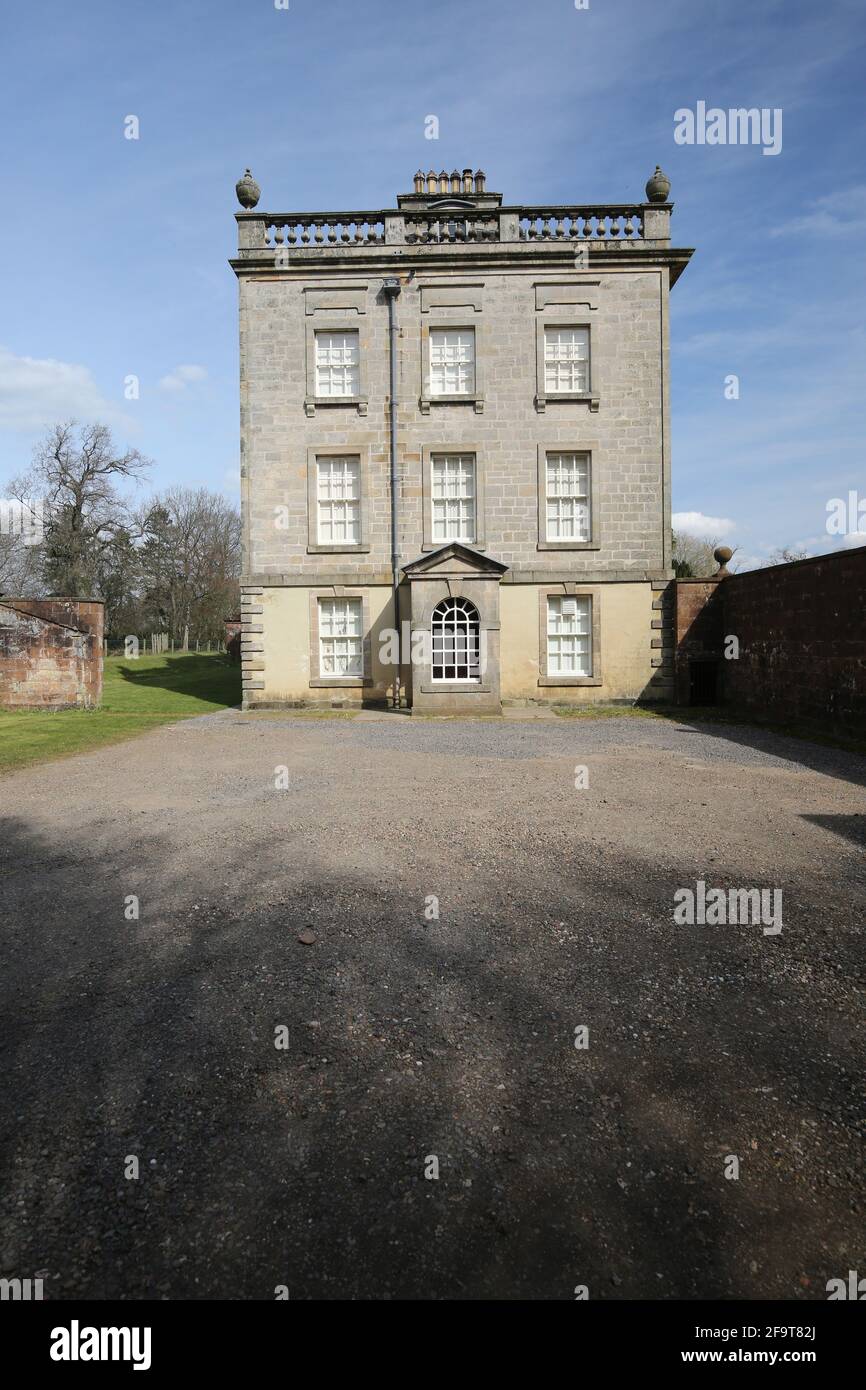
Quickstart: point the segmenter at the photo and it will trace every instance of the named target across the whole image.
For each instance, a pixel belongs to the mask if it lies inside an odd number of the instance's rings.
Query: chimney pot
[[[479,169],[475,173],[475,192],[482,195],[485,191],[486,176],[483,170]]]
[[[463,173],[463,192],[468,193],[472,193],[473,189],[473,177],[471,168],[464,168]]]

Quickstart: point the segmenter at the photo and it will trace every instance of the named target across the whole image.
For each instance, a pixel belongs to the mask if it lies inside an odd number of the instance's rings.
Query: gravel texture
[[[826,1298],[826,1280],[866,1266],[861,1148],[863,1011],[856,978],[862,962],[866,762],[853,755],[743,727],[639,719],[448,721],[253,716],[234,711],[163,728],[139,740],[2,778],[2,1117],[0,1121],[0,1275],[44,1278],[47,1298],[273,1298],[279,1284],[300,1298],[572,1298],[579,1284],[594,1298]],[[674,893],[700,879],[710,886],[782,888],[785,927],[674,925]],[[726,1155],[740,1158],[740,1178],[725,1179]],[[125,918],[127,896],[139,898],[139,920]],[[139,1178],[123,1176],[128,1155],[139,1158]],[[588,1049],[573,1046],[578,1026],[589,1027]],[[587,767],[589,787],[575,788],[575,767]]]

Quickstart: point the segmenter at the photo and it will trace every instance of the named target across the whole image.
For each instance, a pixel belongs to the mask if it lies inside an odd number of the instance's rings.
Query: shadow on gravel
[[[270,1298],[286,1283],[292,1298],[572,1298],[575,1285],[587,1284],[592,1298],[819,1297],[861,1224],[851,1205],[855,1162],[848,1126],[857,1039],[821,1044],[840,1007],[814,974],[802,988],[792,967],[806,948],[795,937],[783,958],[758,934],[685,937],[671,929],[645,866],[633,859],[582,865],[578,882],[561,894],[544,864],[533,883],[479,881],[451,915],[426,923],[415,899],[360,872],[338,874],[311,854],[308,872],[267,909],[209,900],[207,886],[171,879],[169,842],[150,839],[134,856],[146,883],[138,922],[124,919],[126,865],[100,872],[86,842],[47,843],[9,819],[0,852],[4,888],[0,1276],[27,1276],[46,1269],[46,1298]],[[741,1157],[741,1181],[722,1177],[727,1154]],[[278,885],[279,846],[261,867]],[[589,1050],[574,1048],[574,1029],[589,1026]],[[296,933],[309,923],[319,939],[305,948]],[[129,1155],[139,1158],[139,1180],[123,1177]],[[636,913],[634,876],[649,883]],[[288,1027],[288,1050],[273,1045],[279,1025]],[[439,1180],[424,1180],[432,1155],[439,1161]]]
[[[841,837],[848,840],[861,847],[866,849],[866,814],[858,814],[803,814],[802,819],[824,828]]]
[[[718,709],[719,718],[714,718],[714,709],[702,709],[697,717],[688,707],[655,711],[662,717],[674,723],[689,726],[689,733],[707,735],[726,740],[734,744],[785,759],[825,775],[843,780],[855,785],[866,786],[866,758],[860,753],[832,745],[809,741],[807,737],[797,737],[771,728],[753,724],[726,721],[724,707]]]

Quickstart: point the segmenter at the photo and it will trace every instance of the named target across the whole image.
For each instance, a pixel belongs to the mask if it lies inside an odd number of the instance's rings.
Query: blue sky
[[[858,0],[592,0],[580,11],[571,0],[288,0],[179,0],[120,5],[115,0],[6,6],[2,91],[5,204],[0,230],[5,270],[0,318],[0,480],[22,469],[48,423],[71,415],[110,422],[117,438],[155,458],[151,485],[202,484],[236,495],[238,444],[236,281],[226,262],[235,247],[234,182],[249,164],[262,186],[262,207],[290,209],[391,206],[418,167],[482,167],[508,203],[641,201],[647,175],[659,162],[672,180],[674,242],[697,250],[672,296],[674,511],[720,519],[716,530],[751,565],[782,544],[817,552],[844,543],[825,534],[826,502],[853,489],[864,497],[866,146],[863,83],[866,11]],[[674,112],[700,101],[711,107],[782,108],[782,150],[767,157],[758,146],[676,145]],[[123,399],[128,375],[140,378],[140,400]],[[126,116],[139,117],[140,139],[124,139]],[[439,117],[439,141],[423,138],[429,114]],[[725,399],[725,377],[739,377],[739,400]]]

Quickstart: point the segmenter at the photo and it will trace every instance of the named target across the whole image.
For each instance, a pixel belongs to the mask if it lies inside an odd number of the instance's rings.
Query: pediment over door
[[[499,579],[508,570],[509,566],[458,542],[451,542],[439,549],[426,554],[404,566],[402,571],[409,579],[450,575],[471,575],[477,577]]]

